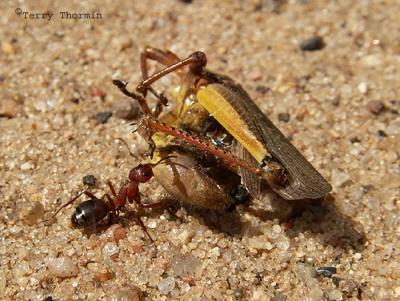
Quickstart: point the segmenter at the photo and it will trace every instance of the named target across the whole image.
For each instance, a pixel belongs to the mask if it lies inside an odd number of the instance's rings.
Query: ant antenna
[[[49,219],[44,220],[44,222],[46,222],[50,221],[64,208],[71,204],[77,199],[84,193],[86,192],[84,191],[79,192],[72,200],[71,200],[65,204],[60,207],[59,208]]]
[[[154,167],[166,160],[171,158],[175,158],[179,156],[173,155],[169,155],[171,156],[167,156],[162,158],[157,162],[152,164],[148,164],[152,167]]]
[[[119,137],[118,140],[120,140],[127,148],[130,156],[134,157],[135,159],[136,157],[131,151],[128,144],[124,139]]]

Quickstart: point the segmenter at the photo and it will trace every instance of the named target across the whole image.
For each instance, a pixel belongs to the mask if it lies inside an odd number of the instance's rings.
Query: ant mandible
[[[141,202],[141,197],[139,189],[139,183],[147,183],[153,176],[153,171],[152,169],[163,161],[175,156],[167,156],[152,164],[140,164],[130,170],[128,179],[121,187],[118,194],[110,181],[106,181],[112,194],[112,198],[107,192],[100,199],[90,192],[86,190],[77,194],[75,197],[65,204],[60,207],[48,220],[52,220],[63,208],[71,204],[83,194],[89,197],[90,199],[83,202],[77,206],[71,218],[72,225],[79,228],[91,226],[102,220],[104,217],[108,216],[111,221],[114,218],[125,208],[126,202],[132,203],[134,202],[140,206],[146,208],[154,207],[159,205],[159,203],[151,204],[145,204]],[[153,240],[139,216],[135,215],[135,219],[152,242]]]

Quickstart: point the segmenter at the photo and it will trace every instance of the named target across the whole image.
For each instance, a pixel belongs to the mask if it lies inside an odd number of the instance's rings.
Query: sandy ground
[[[0,290],[3,300],[125,300],[393,300],[400,298],[399,226],[400,74],[399,1],[262,1],[214,1],[210,0],[174,1],[86,1],[53,2],[41,1],[1,1],[0,32],[0,210]],[[64,209],[53,222],[46,225],[43,220],[83,188],[82,177],[90,174],[96,176],[97,184],[90,190],[99,196],[107,190],[105,180],[110,179],[117,184],[126,179],[129,169],[142,161],[140,147],[126,117],[129,106],[126,98],[110,83],[114,77],[138,83],[140,78],[139,53],[147,45],[172,50],[183,58],[196,50],[203,50],[208,56],[208,68],[229,75],[241,83],[263,111],[294,143],[334,187],[329,201],[321,205],[309,205],[297,216],[285,220],[277,213],[293,205],[283,201],[273,211],[266,203],[254,201],[240,206],[233,212],[222,214],[179,208],[173,216],[165,208],[139,211],[155,242],[151,243],[129,213],[121,215],[117,222],[122,226],[98,227],[98,236],[71,227],[70,218],[75,205]],[[163,198],[163,190],[155,179],[141,187],[143,194],[155,201]],[[312,36],[322,36],[325,46],[319,51],[300,51],[299,44]],[[101,12],[102,19],[75,19],[61,18],[60,12],[78,13]],[[112,112],[113,116],[105,123],[98,124],[92,116],[100,112]],[[119,137],[128,141],[137,157],[131,158]],[[53,13],[50,21],[34,13]],[[174,78],[162,80],[162,87],[169,87]],[[323,274],[316,268],[332,267]]]

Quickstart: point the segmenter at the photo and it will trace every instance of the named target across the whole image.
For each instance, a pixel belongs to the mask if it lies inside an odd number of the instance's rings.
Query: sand
[[[44,1],[2,1],[0,21],[0,232],[0,290],[3,300],[81,300],[393,300],[400,298],[399,227],[400,72],[399,2],[393,1],[263,1],[214,1],[210,0],[170,1],[72,1],[68,3]],[[97,226],[97,234],[72,228],[70,220],[76,204],[63,209],[52,222],[43,222],[62,204],[87,187],[81,182],[84,176],[93,174],[98,181],[90,190],[99,197],[108,190],[105,180],[109,179],[117,186],[126,179],[131,168],[144,161],[142,145],[129,124],[137,109],[112,84],[112,79],[129,80],[134,86],[141,78],[139,62],[140,52],[147,45],[172,50],[182,58],[199,49],[208,55],[208,69],[228,75],[241,83],[261,109],[292,141],[333,186],[333,191],[322,204],[309,204],[297,215],[286,216],[295,205],[287,201],[275,202],[275,208],[267,201],[252,201],[226,213],[206,212],[178,206],[172,215],[166,207],[145,210],[129,205],[112,227]],[[154,178],[149,184],[140,186],[146,200],[165,200],[163,189]],[[154,240],[150,242],[129,212],[138,211]],[[311,37],[322,37],[323,44],[314,42],[315,51],[300,50],[300,44]],[[168,88],[176,79],[170,77],[162,80],[159,87]],[[127,140],[135,157],[131,157],[119,138]],[[277,199],[270,191],[266,200]]]

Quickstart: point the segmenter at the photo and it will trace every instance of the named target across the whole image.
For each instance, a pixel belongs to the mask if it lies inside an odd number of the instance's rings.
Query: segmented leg
[[[148,77],[148,67],[147,62],[148,60],[152,60],[157,62],[160,63],[165,66],[169,66],[174,64],[180,61],[180,60],[175,54],[170,51],[169,50],[165,51],[155,48],[148,46],[147,46],[141,54],[140,56],[140,60],[142,76],[143,80],[147,79]]]
[[[203,70],[206,65],[207,61],[205,54],[199,51],[192,53],[188,58],[179,61],[171,65],[147,78],[141,83],[137,86],[136,90],[144,95],[146,95],[149,88],[152,84],[158,80],[166,75],[175,71],[179,72],[182,68],[189,65],[190,71],[195,74],[200,74]],[[144,71],[147,72],[146,66]]]

